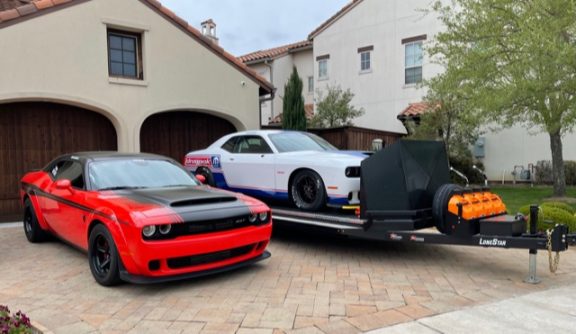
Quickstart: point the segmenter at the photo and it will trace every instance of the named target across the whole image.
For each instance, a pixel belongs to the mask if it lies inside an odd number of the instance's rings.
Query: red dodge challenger
[[[26,174],[22,179],[21,197],[24,207],[24,231],[29,242],[39,242],[53,235],[87,252],[91,271],[96,281],[101,285],[108,286],[124,281],[136,283],[151,283],[190,278],[237,268],[269,257],[270,253],[265,250],[271,237],[272,225],[270,210],[265,204],[248,196],[220,190],[203,185],[176,162],[161,156],[146,154],[128,154],[105,152],[90,152],[62,156],[51,162],[42,170]]]

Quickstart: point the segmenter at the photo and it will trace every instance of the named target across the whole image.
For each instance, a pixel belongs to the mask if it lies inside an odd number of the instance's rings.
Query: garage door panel
[[[179,111],[175,112],[169,112],[152,115],[143,124],[140,135],[141,151],[169,156],[178,161],[181,161],[186,153],[192,150],[203,149],[219,138],[225,135],[236,131],[236,129],[229,121],[214,116],[198,112],[184,111]]]
[[[19,217],[21,209],[18,199],[19,181],[22,175],[28,171],[41,168],[58,155],[78,151],[105,150],[117,150],[117,138],[115,129],[111,122],[104,116],[95,112],[71,106],[59,104],[38,102],[26,102],[23,103],[0,104],[0,220],[12,219]]]

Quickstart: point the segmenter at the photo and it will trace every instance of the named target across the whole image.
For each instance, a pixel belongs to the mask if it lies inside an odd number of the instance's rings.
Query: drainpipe
[[[270,97],[266,98],[260,98],[259,109],[259,127],[261,130],[262,126],[262,103],[269,101],[273,101],[273,100],[275,96],[275,89],[273,89],[270,95]]]
[[[264,62],[264,65],[268,67],[270,72],[270,81],[274,86],[274,78],[273,67],[270,63],[270,59],[266,59]],[[271,98],[267,100],[271,101],[271,119],[274,119],[274,104],[273,100],[274,96],[274,91],[271,95]]]

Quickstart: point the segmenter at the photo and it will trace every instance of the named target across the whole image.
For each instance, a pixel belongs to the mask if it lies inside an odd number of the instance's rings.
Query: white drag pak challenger
[[[204,176],[208,184],[221,188],[239,192],[265,199],[289,201],[299,209],[311,211],[320,209],[326,206],[341,208],[350,205],[357,205],[359,201],[360,179],[360,163],[368,156],[360,152],[340,151],[323,139],[313,134],[303,132],[274,130],[239,132],[227,135],[221,138],[204,150],[189,152],[184,159],[184,166],[194,174]]]

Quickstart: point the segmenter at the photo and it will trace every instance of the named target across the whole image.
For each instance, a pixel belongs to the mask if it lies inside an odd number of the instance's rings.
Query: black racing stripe
[[[230,217],[247,216],[251,214],[251,210],[249,205],[239,199],[234,195],[217,189],[204,187],[187,187],[162,188],[129,189],[115,190],[115,194],[139,203],[153,204],[159,206],[164,207],[172,213],[180,217],[183,222],[201,221],[230,218]]]
[[[78,209],[98,216],[122,223],[127,224],[119,220],[110,215],[104,213],[100,211],[60,197],[51,194],[45,191],[33,184],[22,182],[22,187],[25,192],[29,194],[31,193],[37,196],[45,197],[54,200],[58,202]]]

